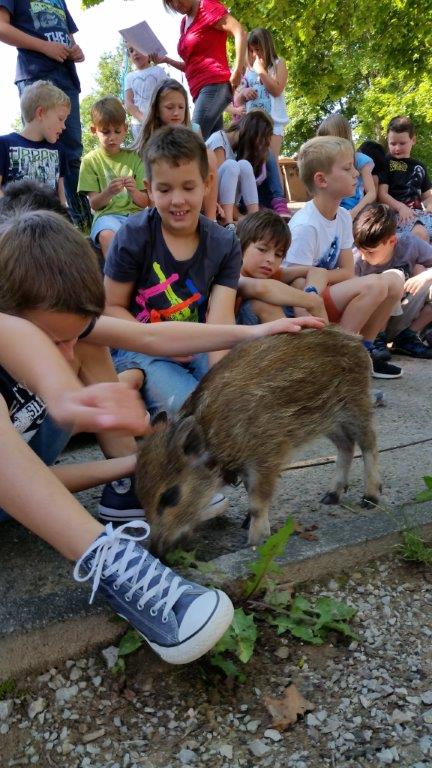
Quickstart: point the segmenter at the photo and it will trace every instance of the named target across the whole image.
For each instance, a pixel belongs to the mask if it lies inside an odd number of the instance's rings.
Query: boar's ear
[[[168,416],[166,411],[161,411],[151,418],[151,427],[154,432],[158,432],[163,431],[166,427],[168,423]]]
[[[189,416],[179,422],[176,426],[173,438],[176,444],[177,449],[182,452],[185,456],[195,460],[205,454],[205,447],[204,434],[201,427],[193,416]]]

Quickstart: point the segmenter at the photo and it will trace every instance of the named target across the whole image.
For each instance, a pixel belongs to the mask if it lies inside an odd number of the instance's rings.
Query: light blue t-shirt
[[[354,196],[342,198],[340,205],[347,210],[352,210],[360,201],[364,195],[364,186],[362,177],[359,174],[356,184],[356,190]],[[370,156],[360,152],[355,152],[355,167],[360,174],[361,169],[371,163],[371,170],[373,170],[374,162]]]

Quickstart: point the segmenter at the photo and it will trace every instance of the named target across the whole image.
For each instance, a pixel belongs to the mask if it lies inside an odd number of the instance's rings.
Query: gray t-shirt
[[[208,300],[213,285],[218,284],[236,290],[240,273],[241,259],[240,244],[236,235],[201,215],[199,219],[199,244],[193,256],[185,261],[176,260],[166,245],[161,228],[161,219],[155,207],[129,217],[112,241],[105,264],[105,275],[119,282],[134,282],[134,287],[129,310],[141,323],[164,320],[176,320],[205,322]]]
[[[397,241],[391,258],[386,264],[372,265],[362,259],[361,255],[356,248],[354,253],[355,263],[355,272],[357,276],[363,276],[371,274],[379,274],[388,269],[398,269],[403,271],[406,279],[412,276],[414,266],[418,264],[427,268],[432,267],[432,246],[414,235],[408,234],[397,235]]]

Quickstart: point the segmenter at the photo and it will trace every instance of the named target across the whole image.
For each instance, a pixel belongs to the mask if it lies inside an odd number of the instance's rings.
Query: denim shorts
[[[106,214],[98,217],[93,222],[91,229],[90,236],[94,243],[98,244],[98,236],[102,230],[108,230],[116,233],[127,220],[129,215],[115,214]]]
[[[242,302],[241,306],[236,318],[236,323],[240,325],[256,325],[261,324],[261,322],[252,309],[252,300],[248,300]],[[292,307],[282,307],[285,317],[292,318],[295,316],[294,311]]]
[[[415,210],[416,217],[405,224],[398,224],[397,231],[399,234],[403,234],[410,233],[416,224],[422,224],[426,229],[429,235],[429,239],[432,240],[432,212],[419,210]]]
[[[36,433],[31,439],[28,444],[37,456],[48,466],[54,464],[57,459],[69,441],[71,433],[61,428],[47,414]],[[0,508],[0,522],[11,518]]]
[[[146,405],[152,416],[162,410],[173,416],[176,413],[196,387],[208,370],[208,355],[204,353],[193,356],[190,362],[186,363],[177,362],[169,358],[152,356],[120,349],[111,350],[112,357],[117,373],[136,368],[144,372],[146,377],[143,393]]]

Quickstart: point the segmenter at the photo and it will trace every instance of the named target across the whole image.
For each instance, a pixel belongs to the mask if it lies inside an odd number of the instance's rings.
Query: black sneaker
[[[427,359],[432,359],[432,349],[424,343],[416,332],[409,328],[398,334],[393,341],[393,351],[397,354],[405,355],[416,358]]]
[[[110,522],[121,523],[125,523],[132,520],[142,520],[145,516],[144,512],[138,499],[135,493],[134,484],[134,478],[130,477],[126,477],[116,481],[106,484],[103,490],[98,509],[98,516],[101,522],[105,524]]]
[[[391,353],[387,346],[388,340],[385,331],[381,331],[376,337],[373,343],[373,347],[375,351],[375,358],[384,361],[389,361],[391,358]]]
[[[420,337],[423,343],[427,346],[431,348],[432,348],[432,323],[430,323],[424,328],[420,334]]]
[[[403,372],[400,367],[379,359],[374,358],[373,354],[373,350],[370,350],[370,354],[372,362],[372,374],[373,378],[392,379],[399,378],[402,376]]]

